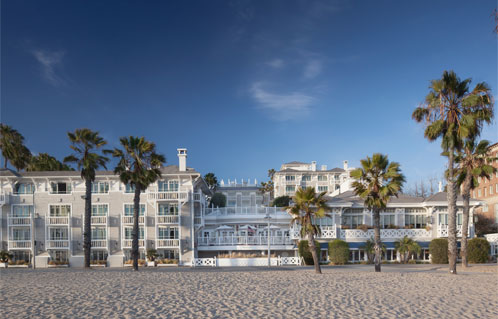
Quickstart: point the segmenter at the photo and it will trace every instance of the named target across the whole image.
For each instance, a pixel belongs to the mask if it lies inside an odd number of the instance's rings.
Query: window
[[[13,205],[12,208],[12,217],[29,217],[33,214],[34,208],[32,205]]]
[[[446,213],[440,213],[438,217],[438,224],[441,225],[447,225],[448,223],[448,214]]]
[[[489,194],[492,195],[493,193],[493,187],[494,186],[490,185],[489,190]]]
[[[494,206],[495,222],[498,223],[498,204],[495,204]]]
[[[92,207],[92,216],[107,216],[108,212],[108,205],[106,204],[93,204]]]
[[[178,233],[179,235],[178,228],[179,227],[159,227],[158,230],[159,233],[158,236],[159,239],[177,239],[179,238]]]
[[[34,184],[30,183],[16,183],[14,186],[14,194],[33,194],[35,190],[35,188]]]
[[[68,240],[68,228],[54,228],[52,227],[50,228],[49,237],[50,235],[49,240]]]
[[[388,228],[394,228],[396,224],[395,221],[395,215],[393,214],[381,214],[380,217],[380,222],[381,228],[385,229]]]
[[[425,215],[415,214],[408,214],[410,215],[405,215],[405,226],[411,228],[425,228],[427,224],[426,221],[426,217]]]
[[[495,193],[498,193],[498,184],[495,184]]]
[[[483,206],[482,211],[484,212],[488,212],[489,210],[488,204],[486,202]]]
[[[71,192],[71,184],[66,182],[51,182],[50,185],[51,185],[51,189],[50,193],[53,194],[70,194]]]
[[[486,198],[487,194],[487,189],[485,186],[483,190],[484,190],[484,195]]]
[[[317,221],[313,220],[317,225],[322,226],[334,226],[333,221],[334,220],[330,217],[323,217],[315,220]]]
[[[479,175],[478,179],[478,183],[481,183],[481,177]]]
[[[124,207],[124,215],[127,216],[133,216],[134,204],[125,204]],[[144,216],[145,214],[145,204],[140,204],[140,207],[139,216]]]
[[[106,240],[106,227],[92,227],[92,240]]]
[[[481,194],[481,189],[478,189],[478,197],[481,197],[482,193]]]
[[[349,209],[343,214],[342,219],[342,227],[348,229],[346,228],[356,229],[359,225],[363,224],[363,209]]]
[[[236,200],[228,200],[227,203],[227,207],[235,207],[236,205]]]
[[[58,261],[68,261],[68,250],[56,250],[50,252],[50,256],[51,260]]]
[[[311,176],[309,175],[303,175],[302,177],[302,181],[311,181]]]
[[[92,250],[91,253],[91,261],[103,261],[107,260],[108,252],[104,250]]]
[[[130,184],[126,184],[125,187],[125,193],[134,193],[135,191],[135,186]]]
[[[133,228],[131,227],[125,227],[124,230],[125,239],[127,240],[131,240],[132,238],[132,234]],[[144,239],[144,228],[145,227],[141,226],[139,228],[139,239]]]
[[[103,194],[108,194],[109,192],[109,182],[93,182],[92,185],[92,193]]]
[[[179,188],[179,181],[175,180],[171,180],[169,181],[159,181],[158,184],[158,191],[161,192],[178,192]]]
[[[289,185],[291,186],[287,185],[286,188],[286,192],[289,193],[294,192],[295,190],[295,186]]]
[[[457,226],[461,226],[463,221],[463,214],[461,213],[457,213]]]
[[[64,217],[69,215],[71,211],[71,206],[69,205],[50,205],[50,217]]]
[[[173,215],[177,216],[178,214],[178,205],[177,203],[173,203],[171,204],[159,204],[158,209],[158,215],[161,216],[169,215]]]
[[[476,197],[476,193],[474,189],[472,197],[475,198]]]
[[[324,175],[318,175],[318,181],[326,181],[328,180],[328,176]]]
[[[30,229],[26,227],[22,227],[24,228],[13,228],[12,231],[12,236],[11,240],[15,240],[23,241],[30,240],[31,238],[30,233]]]
[[[328,186],[318,186],[318,192],[327,192],[328,190]]]
[[[293,175],[286,175],[285,178],[286,181],[295,181],[295,176]]]

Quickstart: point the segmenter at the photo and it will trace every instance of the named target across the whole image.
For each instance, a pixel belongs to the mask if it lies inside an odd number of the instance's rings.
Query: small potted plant
[[[156,259],[158,256],[157,251],[154,249],[148,249],[147,252],[146,256],[147,258],[147,266],[152,267],[156,267]]]
[[[1,250],[3,251],[0,251],[0,268],[7,268],[9,260],[11,260],[13,256],[11,253],[5,250]]]

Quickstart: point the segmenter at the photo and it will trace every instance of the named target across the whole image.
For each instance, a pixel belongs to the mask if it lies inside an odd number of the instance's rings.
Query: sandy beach
[[[258,268],[223,269],[217,268],[186,268],[146,269],[136,272],[126,269],[100,269],[88,271],[81,269],[49,269],[45,270],[11,269],[0,271],[2,315],[6,318],[310,318],[498,318],[498,274],[488,267],[480,272],[479,268],[454,276],[448,275],[443,268],[432,265],[394,266],[384,267],[384,273],[374,273],[370,266],[327,267],[323,269],[323,275],[315,275],[311,268],[281,268],[269,270]]]

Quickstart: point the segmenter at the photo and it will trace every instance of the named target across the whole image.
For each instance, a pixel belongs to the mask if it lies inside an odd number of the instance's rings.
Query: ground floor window
[[[382,260],[393,261],[397,260],[397,258],[396,251],[393,249],[387,249],[387,250],[382,252]]]
[[[22,261],[26,263],[30,263],[31,256],[31,252],[29,251],[10,251],[13,257],[12,256],[12,260],[15,264],[15,262]]]
[[[104,250],[92,250],[91,253],[91,261],[106,261],[108,256],[108,252]]]
[[[125,257],[125,261],[132,260],[131,253],[131,249],[126,249],[124,252]],[[139,249],[139,259],[143,259],[144,260],[146,259],[146,255],[144,250],[143,249]]]
[[[178,250],[160,250],[158,251],[159,259],[179,259],[179,255]]]
[[[54,250],[49,253],[51,260],[61,262],[67,262],[68,260],[69,255],[67,250]]]
[[[365,261],[365,251],[363,250],[357,249],[359,250],[350,250],[349,261],[350,262],[354,263],[357,262]]]

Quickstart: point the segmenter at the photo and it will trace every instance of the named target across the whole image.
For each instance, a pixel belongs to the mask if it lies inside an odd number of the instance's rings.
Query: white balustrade
[[[107,248],[107,240],[103,239],[102,241],[101,239],[95,240],[92,239],[91,244],[92,248]]]
[[[268,236],[224,236],[220,237],[198,237],[198,246],[226,246],[249,245],[268,245]],[[270,236],[270,245],[293,245],[293,241],[287,236],[283,237],[279,236]]]
[[[164,248],[175,247],[179,247],[179,239],[157,239],[156,242],[156,248]]]
[[[47,249],[65,248],[69,248],[69,240],[47,240],[46,243]]]
[[[107,216],[91,216],[91,223],[92,225],[101,224],[106,225],[107,223]]]
[[[134,218],[133,216],[122,216],[122,223],[125,224],[133,224]],[[145,217],[143,216],[139,216],[138,221],[139,224],[144,224],[145,222]]]
[[[151,200],[183,200],[187,199],[189,193],[185,192],[150,192],[152,193],[148,193],[148,199]]]
[[[8,220],[9,225],[14,226],[26,225],[27,226],[31,225],[31,218],[29,217],[9,217]]]
[[[167,215],[163,216],[156,216],[156,223],[159,224],[178,224],[179,222],[179,216],[177,215]]]
[[[31,240],[9,240],[8,242],[8,246],[9,250],[12,249],[31,249],[32,245],[32,244]]]
[[[122,248],[131,248],[132,246],[132,239],[124,239],[122,242]],[[142,239],[140,239],[138,240],[139,248],[141,248],[145,247],[144,243],[146,242]]]
[[[498,243],[498,233],[494,233],[492,234],[488,234],[484,235],[485,237],[488,241],[489,242]]]
[[[449,232],[448,229],[448,225],[444,225],[440,224],[437,229],[437,236],[440,237],[448,237]],[[457,225],[456,229],[457,231],[457,237],[461,237],[462,235],[462,227],[461,225]]]
[[[204,266],[215,267],[217,266],[216,257],[212,257],[214,258],[196,258],[192,259],[192,265],[193,267]]]
[[[54,217],[50,217],[50,216],[46,218],[46,224],[49,225],[69,225],[69,218],[68,216],[60,217],[62,216]]]
[[[280,214],[284,214],[285,218],[289,216],[286,211],[282,208],[270,207],[261,207],[253,206],[251,207],[232,207],[210,208],[206,208],[205,215],[208,216],[220,216],[243,215],[255,215]]]

